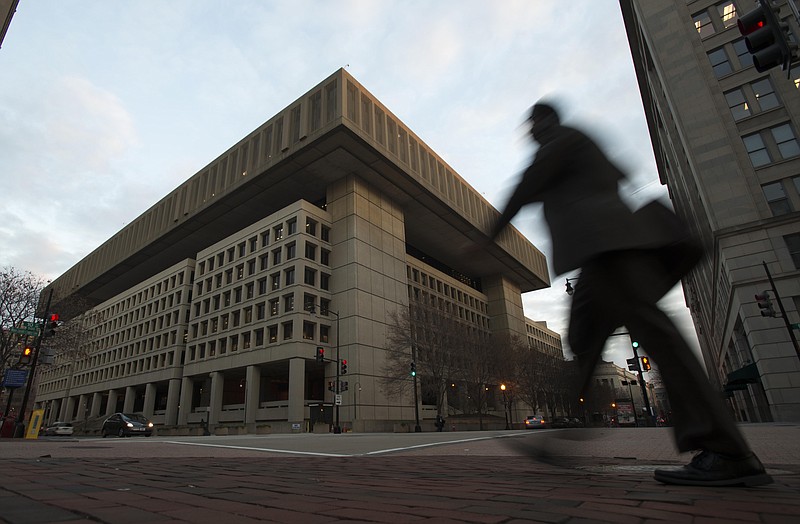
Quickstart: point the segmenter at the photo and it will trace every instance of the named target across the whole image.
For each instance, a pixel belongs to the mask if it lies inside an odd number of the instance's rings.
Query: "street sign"
[[[18,327],[11,327],[9,331],[16,334],[31,336],[39,336],[41,329],[41,324],[34,322],[22,321]]]
[[[31,322],[23,321],[22,324],[25,329],[38,332],[41,328],[41,324],[36,322]]]
[[[336,394],[335,397],[335,405],[339,406],[342,405],[342,395],[340,394]]]
[[[27,380],[28,374],[28,370],[23,370],[7,369],[5,372],[2,383],[2,387],[16,388],[25,386]]]

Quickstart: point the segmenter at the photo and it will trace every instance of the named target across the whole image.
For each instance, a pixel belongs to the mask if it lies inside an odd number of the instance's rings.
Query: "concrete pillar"
[[[62,411],[61,415],[60,420],[65,421],[72,421],[75,408],[75,397],[69,396],[71,397],[67,397],[66,402],[62,406]]]
[[[170,379],[169,381],[165,421],[165,425],[176,425],[178,422],[178,411],[180,404],[181,379]]]
[[[210,430],[213,430],[213,426],[218,423],[220,414],[222,409],[222,399],[224,388],[224,373],[215,371],[215,372],[210,373],[211,383],[211,389],[209,406],[208,421]]]
[[[106,416],[110,416],[111,414],[115,413],[116,409],[117,400],[118,394],[117,390],[113,389],[108,391],[108,396],[106,408],[105,413]]]
[[[178,425],[188,425],[189,414],[192,412],[193,407],[192,405],[193,379],[190,377],[183,377],[180,390],[180,402],[178,411],[177,422]],[[172,390],[172,380],[170,385]]]
[[[245,410],[245,422],[248,432],[254,433],[256,430],[255,426],[257,417],[257,413],[259,406],[260,394],[260,372],[261,370],[259,366],[252,365],[247,367],[246,372],[246,385]]]
[[[134,387],[128,386],[125,390],[125,395],[123,407],[123,413],[129,413],[133,411],[135,403],[136,391]]]
[[[102,400],[102,394],[99,392],[95,392],[93,395],[89,416],[93,418],[99,416]]]
[[[50,401],[50,410],[48,414],[47,420],[49,425],[58,420],[59,413],[61,404],[61,399],[55,399]]]
[[[304,419],[305,391],[305,360],[301,358],[292,358],[289,364],[289,380],[288,403],[288,422],[293,423],[302,423]]]
[[[76,420],[84,421],[86,419],[88,406],[87,405],[88,395],[82,393],[78,398],[78,408],[75,417]]]
[[[148,418],[152,418],[154,413],[154,409],[157,391],[156,384],[152,383],[147,383],[145,387],[145,393],[143,410],[143,414]]]

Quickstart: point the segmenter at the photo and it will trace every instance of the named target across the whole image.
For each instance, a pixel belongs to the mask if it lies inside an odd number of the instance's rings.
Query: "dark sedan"
[[[141,414],[133,414],[115,413],[104,421],[102,428],[102,436],[116,435],[120,437],[128,437],[136,435],[142,435],[148,437],[152,435],[154,424]]]

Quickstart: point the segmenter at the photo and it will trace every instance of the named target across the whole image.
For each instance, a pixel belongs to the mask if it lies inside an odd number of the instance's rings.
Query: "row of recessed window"
[[[257,258],[250,259],[245,263],[240,264],[234,268],[229,268],[205,279],[199,279],[195,282],[196,296],[216,290],[233,283],[252,276],[269,269],[270,255],[272,259],[272,268],[283,262],[282,257],[285,253],[285,260],[289,261],[296,257],[296,243],[293,242],[274,250],[269,254],[264,254]],[[305,258],[316,262],[318,246],[310,242],[305,242]],[[320,263],[326,266],[330,265],[330,250],[320,249]]]
[[[240,333],[233,334],[193,345],[188,346],[188,360],[192,361],[224,355],[230,352],[235,352],[240,350],[247,350],[253,347],[261,347],[267,344],[274,344],[284,341],[290,341],[295,339],[294,319],[258,328]],[[330,326],[303,320],[302,325],[302,331],[301,335],[304,340],[315,341],[330,343]]]
[[[286,220],[285,226],[281,223],[231,247],[198,263],[197,268],[197,275],[201,276],[212,271],[216,267],[220,269],[226,264],[230,264],[249,255],[255,254],[262,248],[269,246],[271,235],[273,243],[282,240],[286,230],[286,237],[297,233],[297,217]],[[305,233],[315,237],[319,224],[312,219],[306,217]],[[325,242],[330,242],[330,228],[323,225],[320,228],[320,239]]]
[[[290,266],[279,272],[258,279],[203,299],[195,299],[193,306],[193,314],[194,318],[240,303],[271,292],[281,290],[281,280],[284,288],[296,283],[296,270],[294,266]],[[330,275],[319,271],[315,267],[304,266],[303,283],[326,291],[330,290]]]
[[[125,298],[114,304],[100,311],[92,312],[98,318],[108,318],[112,316],[119,316],[120,313],[154,299],[162,294],[174,289],[178,286],[182,286],[184,282],[184,269],[161,282],[152,285],[145,289]],[[181,297],[181,291],[178,291],[168,297],[170,307],[175,303],[180,303]],[[162,310],[165,306],[164,297],[161,298]],[[173,295],[177,296],[173,301]]]
[[[275,317],[283,314],[295,312],[295,296],[293,292],[279,297],[275,297],[259,303],[219,315],[209,319],[193,323],[190,329],[191,339],[196,339],[231,329],[257,321],[262,321],[268,317]],[[319,307],[323,316],[327,316],[330,306],[330,301],[325,298],[321,298],[305,292],[303,300],[303,311],[309,311]]]

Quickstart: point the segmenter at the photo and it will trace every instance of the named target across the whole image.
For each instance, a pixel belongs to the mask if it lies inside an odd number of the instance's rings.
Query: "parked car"
[[[543,418],[536,416],[527,416],[525,420],[525,429],[539,429],[547,427],[547,423]]]
[[[135,435],[143,435],[147,437],[152,435],[154,424],[144,416],[139,414],[135,414],[115,413],[103,422],[101,433],[104,438],[109,435],[116,435],[120,437],[127,437]]]
[[[68,422],[55,422],[55,423],[45,428],[42,435],[49,436],[69,436],[73,435],[74,428],[72,424]]]

